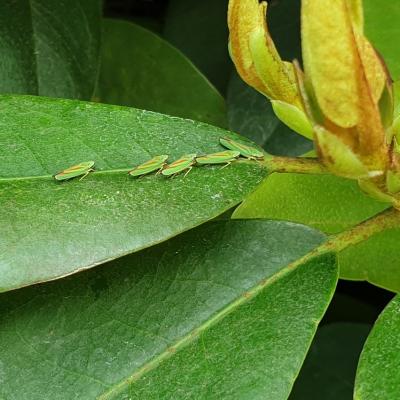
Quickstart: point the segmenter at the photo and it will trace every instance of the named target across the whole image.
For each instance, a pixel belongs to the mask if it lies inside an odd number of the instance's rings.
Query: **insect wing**
[[[264,154],[259,150],[253,147],[240,143],[229,138],[220,138],[220,143],[225,147],[231,150],[234,150],[239,151],[242,156],[252,158],[250,157],[259,158],[263,158]]]
[[[168,158],[168,155],[159,155],[161,156],[156,156],[142,164],[141,164],[130,171],[129,170],[129,175],[134,176],[140,176],[159,170],[163,167],[165,163]]]
[[[239,151],[227,150],[228,151],[224,151],[207,155],[198,157],[196,158],[196,162],[200,164],[215,164],[228,163],[233,161],[237,158],[239,157],[240,153]]]
[[[87,162],[83,162],[79,164],[70,167],[54,175],[54,178],[59,181],[70,179],[79,176],[86,174],[92,169],[95,163],[94,161],[89,161]]]
[[[165,176],[169,176],[180,172],[185,170],[189,168],[195,163],[196,155],[197,154],[189,154],[183,156],[177,160],[168,165],[163,169],[161,173]]]

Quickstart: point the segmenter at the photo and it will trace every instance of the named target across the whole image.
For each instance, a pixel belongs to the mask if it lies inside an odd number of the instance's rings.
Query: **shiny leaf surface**
[[[239,203],[260,182],[267,172],[259,162],[237,161],[228,168],[208,167],[196,168],[185,178],[181,175],[173,179],[152,175],[139,179],[128,176],[128,170],[156,155],[168,154],[171,162],[184,154],[192,153],[203,154],[223,150],[218,139],[228,133],[224,130],[208,125],[135,109],[74,101],[21,96],[2,96],[0,101],[0,290],[2,291],[66,275],[155,244],[212,219]],[[96,171],[81,181],[77,179],[59,183],[55,182],[51,175],[73,165],[90,160],[95,161]]]
[[[132,398],[136,399],[219,399],[223,398],[286,399],[308,349],[317,326],[335,290],[337,275],[334,257],[330,254],[304,258],[302,262],[297,260],[324,241],[323,235],[307,227],[276,221],[225,221],[209,223],[159,245],[117,260],[95,269],[59,281],[2,294],[0,298],[1,321],[0,338],[2,345],[0,349],[1,380],[0,397],[19,400],[89,398],[112,399]]]
[[[364,347],[357,370],[356,382],[354,398],[358,400],[368,399],[369,400],[394,399],[398,397],[400,382],[400,371],[398,367],[400,360],[400,299],[397,295],[389,304],[379,317],[370,334]]]

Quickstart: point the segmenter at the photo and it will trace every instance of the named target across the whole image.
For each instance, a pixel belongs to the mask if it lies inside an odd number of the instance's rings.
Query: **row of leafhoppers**
[[[256,148],[252,147],[225,137],[220,139],[220,143],[229,150],[201,156],[194,154],[187,154],[172,163],[167,164],[168,155],[162,155],[156,156],[142,164],[137,166],[127,173],[132,176],[139,177],[153,172],[160,173],[165,176],[174,176],[186,170],[185,177],[195,165],[218,164],[225,164],[223,168],[242,156],[248,159],[259,160],[264,159],[264,153]],[[54,178],[58,181],[68,180],[75,177],[82,176],[80,179],[82,179],[94,170],[95,161],[88,161],[70,167],[54,175]]]

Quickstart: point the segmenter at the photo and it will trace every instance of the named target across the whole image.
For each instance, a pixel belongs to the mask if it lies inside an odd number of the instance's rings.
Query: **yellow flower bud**
[[[271,99],[278,100],[301,107],[296,85],[293,68],[291,64],[282,61],[270,36],[266,21],[267,3],[263,2],[259,4],[258,0],[230,0],[228,10],[228,24],[230,33],[229,44],[230,54],[238,72],[245,82],[266,96]]]
[[[314,123],[320,123],[357,157],[371,174],[382,174],[386,171],[389,160],[389,151],[379,105],[387,80],[386,70],[380,58],[362,32],[361,1],[335,0],[302,0],[302,45],[305,75],[308,80],[323,117],[323,121],[314,121]],[[334,173],[360,179],[359,171],[350,161],[346,172],[341,160],[341,172],[334,168]],[[336,165],[327,157],[332,157],[332,152],[328,155],[324,150],[326,146],[326,139],[323,146],[319,146],[321,159],[328,165]],[[318,134],[317,146],[324,134]]]
[[[301,15],[301,30],[304,73],[296,61],[291,64],[281,60],[268,31],[266,20],[267,3],[256,0],[229,0],[228,22],[230,33],[230,52],[238,72],[247,83],[271,99],[275,114],[292,129],[309,138],[313,138],[318,155],[322,163],[334,174],[358,180],[361,188],[372,196],[400,207],[400,118],[400,85],[393,85],[384,62],[364,34],[362,0],[302,0]]]

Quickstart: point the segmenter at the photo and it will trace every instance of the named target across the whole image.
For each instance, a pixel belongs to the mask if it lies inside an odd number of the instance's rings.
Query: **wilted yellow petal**
[[[367,168],[356,154],[352,150],[349,146],[342,142],[342,140],[334,134],[324,128],[319,126],[315,126],[314,131],[316,138],[317,149],[323,163],[333,172],[338,175],[354,179],[357,179],[369,177],[369,172]]]
[[[363,32],[364,20],[363,9],[362,4],[362,0],[348,0],[348,4],[349,10],[351,14],[352,20],[354,24],[358,29],[361,34]]]
[[[369,84],[367,74],[365,68],[361,68],[357,77],[357,81],[359,89],[358,96],[360,115],[361,117],[357,125],[358,150],[357,153],[362,157],[365,164],[372,168],[379,169],[386,169],[388,161],[388,149],[386,141],[386,137],[381,118],[380,111],[378,105],[374,100],[373,90]],[[361,64],[363,64],[363,60],[358,48],[357,53]]]
[[[387,72],[382,60],[380,58],[371,44],[365,37],[357,33],[354,34],[356,38],[359,52],[364,69],[374,102],[378,103],[381,97],[385,84],[388,79]]]
[[[300,106],[297,89],[291,64],[282,61],[270,36],[266,22],[267,3],[263,1],[260,5],[257,0],[230,0],[228,10],[228,24],[230,32],[230,37],[229,46],[232,59],[239,74],[245,82],[271,99],[276,99]]]
[[[305,73],[310,78],[320,107],[325,116],[341,127],[351,127],[356,125],[360,118],[359,113],[357,75],[360,69],[358,58],[356,54],[354,38],[352,28],[351,19],[344,0],[302,0],[302,44]]]
[[[373,49],[354,26],[347,0],[303,0],[302,16],[303,54],[306,75],[310,80],[319,106],[326,119],[323,124],[351,149],[369,170],[385,170],[388,162],[388,151],[378,103],[380,97],[386,81],[386,77]]]
[[[293,63],[294,70],[298,87],[298,91],[302,102],[302,106],[309,120],[312,125],[322,125],[324,121],[324,117],[322,114],[319,106],[316,99],[315,94],[309,83],[306,85],[304,74],[300,67],[299,63],[295,60]]]
[[[260,78],[265,86],[267,96],[271,99],[281,100],[287,103],[300,105],[295,78],[292,65],[281,60],[270,37],[266,37],[264,29],[259,29],[252,32],[249,38],[249,45],[255,69]]]
[[[229,47],[232,59],[239,74],[246,83],[263,93],[264,85],[255,72],[248,42],[248,38],[252,31],[258,28],[259,25],[263,23],[259,18],[258,4],[257,0],[234,1],[230,0],[228,8],[228,25],[230,34],[229,41]]]

